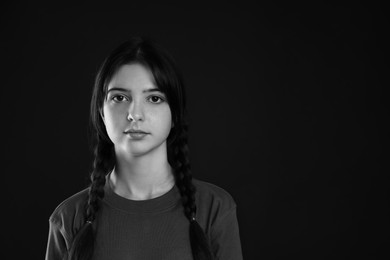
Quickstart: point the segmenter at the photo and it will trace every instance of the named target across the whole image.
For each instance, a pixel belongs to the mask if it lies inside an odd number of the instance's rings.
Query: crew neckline
[[[109,184],[108,174],[106,178],[106,183],[104,188],[105,194],[103,201],[107,203],[109,206],[125,211],[129,213],[157,213],[169,210],[175,206],[180,202],[180,194],[178,189],[176,185],[175,185],[167,192],[157,197],[151,199],[143,200],[132,200],[121,196],[115,193]]]

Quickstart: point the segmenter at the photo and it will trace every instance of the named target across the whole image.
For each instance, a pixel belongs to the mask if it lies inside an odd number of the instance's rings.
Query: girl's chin
[[[136,157],[145,156],[152,153],[158,151],[161,146],[161,144],[156,146],[151,146],[144,143],[139,142],[135,142],[133,143],[129,143],[123,146],[122,145],[122,149],[116,151],[117,156],[131,158]]]

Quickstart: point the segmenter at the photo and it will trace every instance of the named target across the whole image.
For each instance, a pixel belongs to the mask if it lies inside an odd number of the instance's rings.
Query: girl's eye
[[[126,99],[127,98],[122,95],[117,95],[113,97],[112,96],[112,100],[114,100],[116,102],[122,102],[126,100]]]
[[[148,98],[150,102],[157,104],[162,102],[164,101],[161,97],[157,96],[151,96]]]

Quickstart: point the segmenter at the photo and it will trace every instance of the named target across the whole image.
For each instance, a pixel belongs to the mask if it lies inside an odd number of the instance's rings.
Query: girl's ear
[[[99,113],[104,124],[105,124],[105,121],[103,111],[101,108],[99,111]]]

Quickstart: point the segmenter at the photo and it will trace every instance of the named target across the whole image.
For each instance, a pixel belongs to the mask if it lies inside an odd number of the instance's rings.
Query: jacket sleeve
[[[225,214],[219,218],[212,229],[211,238],[211,245],[215,255],[216,259],[221,260],[243,260],[240,238],[239,232],[239,228],[236,213],[236,207],[234,207]]]
[[[68,256],[68,252],[66,235],[64,231],[62,230],[60,225],[54,222],[50,219],[49,222],[49,233],[47,246],[45,260],[66,260]]]

